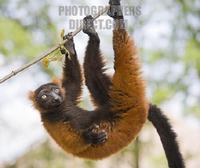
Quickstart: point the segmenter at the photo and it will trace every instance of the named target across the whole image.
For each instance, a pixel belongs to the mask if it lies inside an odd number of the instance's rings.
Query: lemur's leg
[[[126,30],[121,7],[120,0],[109,0],[110,8],[107,14],[114,19],[115,26],[113,32],[113,46],[115,57],[114,68],[115,66],[115,73],[112,80],[113,85],[112,86],[111,96],[111,100],[114,100],[115,107],[113,108],[120,110],[128,109],[132,108],[137,109],[136,117],[140,117],[140,119],[146,120],[148,108],[145,91],[145,87],[144,82],[141,76],[140,69],[140,64],[139,59],[137,53],[137,49],[133,41],[129,36]]]
[[[86,84],[91,94],[94,103],[101,106],[109,103],[109,96],[108,91],[111,86],[111,81],[110,77],[105,74],[104,64],[101,53],[100,48],[100,40],[98,35],[94,27],[93,19],[92,16],[88,16],[84,18],[83,31],[84,33],[88,34],[89,38],[88,45],[86,51],[84,63],[84,71],[86,82]],[[120,10],[118,4],[119,5],[118,1],[114,1],[114,5],[112,5],[116,7],[116,8],[112,7],[111,5],[112,12],[116,13],[116,9],[117,7],[119,11]],[[121,11],[120,16],[123,16]],[[112,2],[109,3],[112,4]]]
[[[65,90],[65,94],[67,99],[72,101],[75,105],[76,104],[79,102],[79,98],[81,93],[82,82],[81,69],[78,60],[77,56],[73,39],[71,36],[71,33],[67,34],[69,35],[64,36],[64,40],[67,39],[69,40],[64,44],[64,45],[67,50],[68,50],[70,55],[69,56],[66,52],[65,57],[65,62],[63,70],[63,81],[62,85]]]
[[[88,34],[89,38],[88,45],[86,49],[84,64],[84,68],[85,80],[87,86],[90,92],[93,99],[93,102],[98,106],[102,106],[107,104],[109,99],[108,90],[111,84],[111,81],[109,77],[104,73],[105,69],[104,68],[104,64],[101,53],[100,48],[100,40],[98,35],[94,27],[94,23],[93,22],[94,20],[92,16],[88,16],[84,18],[83,31],[84,33]]]
[[[109,96],[108,92],[110,87],[111,87],[111,81],[110,77],[105,74],[104,64],[101,53],[100,48],[100,40],[98,35],[94,27],[93,19],[92,16],[88,16],[84,18],[83,31],[84,33],[88,34],[89,38],[88,45],[86,51],[84,63],[84,71],[86,82],[86,84],[91,94],[94,103],[101,106],[109,103]],[[119,19],[123,17],[121,9],[120,4],[117,0],[113,1],[115,2],[110,2],[111,6],[110,15],[116,15],[116,12],[121,12],[121,13],[116,16],[120,15]]]
[[[110,0],[110,4],[111,6],[108,15],[114,18],[115,25],[113,33],[114,37],[113,38],[113,45],[115,53],[115,70],[116,68],[115,74],[113,78],[113,85],[112,98],[116,99],[115,102],[119,102],[118,106],[113,107],[119,109],[123,109],[124,105],[128,108],[132,107],[136,109],[135,118],[143,114],[145,117],[148,108],[144,108],[147,103],[145,99],[145,87],[143,81],[140,76],[140,69],[138,57],[136,48],[134,42],[130,40],[126,31],[125,30],[125,25],[123,19],[123,17],[120,6],[120,0]],[[176,136],[172,129],[170,124],[167,118],[162,114],[161,110],[154,105],[150,104],[148,118],[152,123],[157,130],[162,142],[168,162],[170,168],[185,168],[184,162],[177,143],[176,140]],[[122,97],[123,94],[127,96],[127,99]],[[126,104],[122,102],[126,100]],[[114,10],[116,12],[110,12]],[[130,83],[131,85],[127,84]]]

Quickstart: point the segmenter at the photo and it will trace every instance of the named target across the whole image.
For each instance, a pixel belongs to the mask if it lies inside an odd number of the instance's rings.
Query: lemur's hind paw
[[[74,33],[71,32],[69,33],[68,34],[64,36],[63,40],[66,40],[67,38],[67,42],[64,44],[65,48],[70,52],[68,53],[75,54],[74,42],[72,34]]]
[[[95,35],[96,33],[96,31],[94,25],[94,18],[90,15],[88,16],[86,16],[83,20],[83,32],[89,35]]]
[[[109,2],[110,6],[109,11],[108,9],[107,15],[115,19],[118,19],[123,18],[123,12],[122,11],[120,1],[122,0],[110,0]]]
[[[120,1],[122,0],[109,0],[109,4],[112,5],[120,5]]]

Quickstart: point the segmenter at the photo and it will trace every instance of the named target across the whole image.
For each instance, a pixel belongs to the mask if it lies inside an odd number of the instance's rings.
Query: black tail
[[[150,105],[149,113],[148,118],[152,123],[156,129],[160,137],[167,159],[169,167],[170,168],[185,168],[185,166],[184,161],[180,152],[178,144],[176,140],[176,135],[171,126],[167,118],[162,112],[156,105]]]

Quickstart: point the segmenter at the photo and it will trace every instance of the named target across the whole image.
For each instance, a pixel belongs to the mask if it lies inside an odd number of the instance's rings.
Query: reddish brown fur
[[[113,40],[115,52],[115,68],[116,70],[112,80],[113,86],[110,92],[113,107],[111,111],[115,112],[118,110],[126,110],[121,116],[122,118],[113,124],[108,122],[100,124],[100,129],[105,129],[108,133],[108,140],[104,144],[96,146],[88,145],[84,142],[80,135],[73,130],[68,123],[54,123],[44,122],[44,126],[48,132],[63,149],[68,152],[80,157],[91,159],[101,159],[106,157],[112,154],[117,152],[130,143],[138,134],[142,128],[147,118],[148,107],[148,103],[145,94],[145,85],[140,72],[140,66],[139,62],[136,48],[134,43],[129,37],[125,30],[114,30],[114,38]]]
[[[136,49],[135,45],[128,35],[126,31],[122,30],[117,30],[119,31],[114,31],[114,48],[116,52],[115,55],[115,64],[116,70],[112,80],[113,86],[110,93],[111,97],[111,100],[113,100],[113,111],[124,109],[129,109],[116,124],[112,126],[108,123],[106,123],[106,131],[108,131],[109,137],[106,143],[102,145],[95,147],[90,147],[85,151],[78,154],[78,156],[94,159],[100,159],[115,153],[121,149],[126,146],[137,136],[144,124],[147,118],[148,107],[148,103],[145,96],[145,86],[144,82],[141,77],[140,71],[140,67],[139,63]],[[100,126],[105,129],[102,125]]]
[[[28,94],[28,98],[32,101],[34,108],[38,110],[38,111],[42,111],[42,110],[37,103],[35,99],[35,93],[32,91],[31,90]]]

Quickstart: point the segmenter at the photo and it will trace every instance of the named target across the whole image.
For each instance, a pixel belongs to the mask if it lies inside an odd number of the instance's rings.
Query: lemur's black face
[[[56,108],[60,106],[64,100],[64,98],[60,88],[55,84],[51,83],[40,86],[35,92],[35,96],[36,102],[39,106],[41,108],[47,110],[51,110],[52,108]]]

